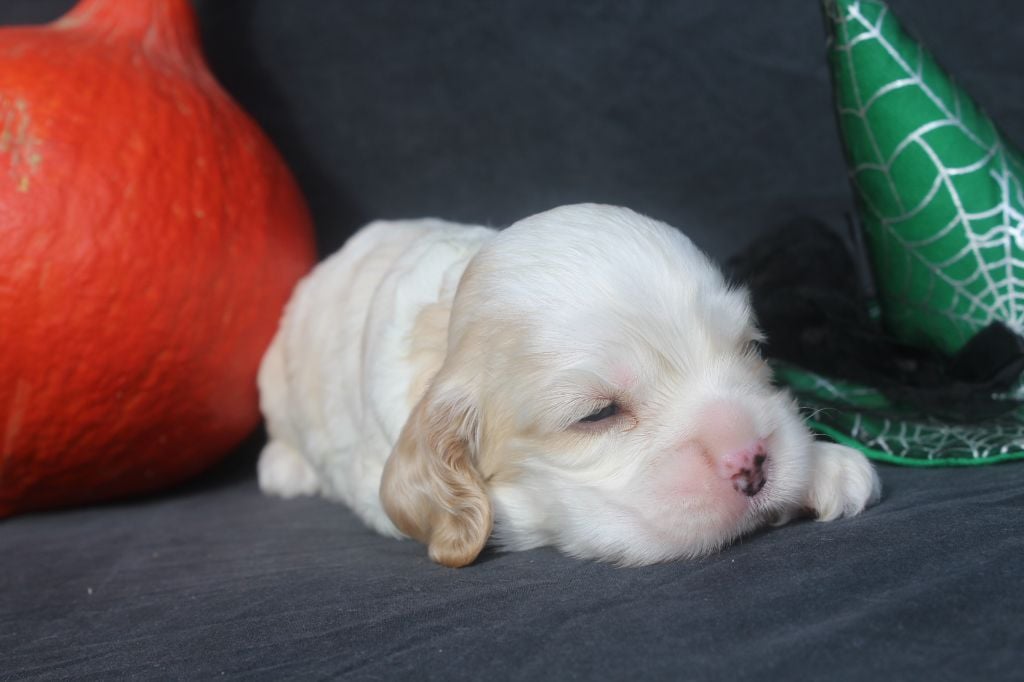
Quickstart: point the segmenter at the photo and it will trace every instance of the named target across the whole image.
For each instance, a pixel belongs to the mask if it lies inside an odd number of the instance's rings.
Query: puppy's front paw
[[[820,521],[828,521],[856,515],[880,499],[881,483],[873,466],[863,454],[849,447],[818,441],[815,445],[815,472],[806,503]]]
[[[271,440],[262,451],[257,465],[259,487],[266,494],[275,495],[285,498],[316,494],[319,488],[318,477],[312,468],[299,453],[279,441]]]

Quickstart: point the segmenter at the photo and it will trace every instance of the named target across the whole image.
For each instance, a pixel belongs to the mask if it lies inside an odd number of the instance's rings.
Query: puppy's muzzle
[[[745,447],[723,456],[723,463],[735,490],[749,497],[756,495],[764,486],[766,482],[764,467],[768,457],[764,441],[759,440]]]

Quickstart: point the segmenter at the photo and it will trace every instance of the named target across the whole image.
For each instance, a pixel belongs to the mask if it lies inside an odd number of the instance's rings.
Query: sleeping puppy
[[[410,536],[427,545],[431,559],[453,568],[471,563],[489,540],[510,551],[552,544],[570,555],[636,565],[707,554],[762,525],[783,523],[807,510],[823,521],[856,514],[879,498],[880,483],[869,461],[851,448],[812,440],[791,397],[773,387],[769,370],[754,348],[759,337],[745,291],[729,287],[716,267],[681,232],[625,208],[576,204],[532,216],[500,232],[430,220],[373,223],[299,283],[260,369],[259,386],[270,439],[257,464],[262,490],[285,497],[318,493],[347,504],[373,529],[392,536]]]

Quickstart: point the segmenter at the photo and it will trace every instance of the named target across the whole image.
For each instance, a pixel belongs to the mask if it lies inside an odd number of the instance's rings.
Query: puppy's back
[[[446,338],[426,340],[413,338],[417,319],[427,305],[450,305],[455,286],[466,264],[493,230],[426,219],[409,221],[377,221],[360,230],[339,251],[322,261],[296,288],[282,318],[280,328],[264,358],[259,375],[261,403],[271,441],[280,442],[301,456],[319,479],[318,490],[329,497],[342,499],[375,527],[389,526],[378,503],[377,492],[382,467],[410,409],[404,395],[425,379],[414,375],[417,368],[410,360],[414,344],[445,343]]]

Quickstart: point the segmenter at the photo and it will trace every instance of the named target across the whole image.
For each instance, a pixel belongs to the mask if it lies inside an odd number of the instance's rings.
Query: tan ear
[[[429,390],[410,415],[387,462],[381,482],[380,495],[385,510],[392,521],[403,533],[426,544],[432,560],[449,567],[460,567],[471,563],[484,547],[492,529],[492,508],[481,477],[472,460],[469,444],[475,440],[476,416],[472,407],[437,398],[437,390]]]

